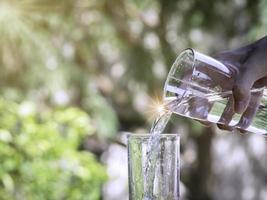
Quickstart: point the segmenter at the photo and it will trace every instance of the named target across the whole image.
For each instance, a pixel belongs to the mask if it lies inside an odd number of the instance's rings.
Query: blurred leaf
[[[7,191],[12,192],[14,191],[14,183],[11,176],[9,174],[5,174],[2,179],[4,186],[5,187]]]
[[[110,138],[115,137],[116,134],[118,129],[118,120],[116,114],[112,108],[104,98],[97,94],[93,95],[88,100],[88,106],[89,106],[92,113],[93,118],[97,133],[101,136],[99,137]]]
[[[9,131],[0,129],[0,141],[4,142],[8,143],[6,142],[11,142],[12,140],[12,136]]]
[[[92,134],[94,130],[89,117],[86,113],[77,108],[66,108],[54,109],[47,112],[38,113],[34,104],[31,102],[16,104],[12,102],[0,99],[0,123],[1,127],[0,134],[0,183],[4,184],[0,189],[0,196],[8,200],[15,199],[18,194],[21,199],[38,199],[42,200],[53,199],[64,199],[66,198],[74,200],[87,199],[88,196],[93,200],[99,199],[101,191],[100,186],[107,179],[105,168],[96,160],[92,154],[88,152],[78,151],[79,146],[83,140],[88,134]],[[19,128],[13,129],[18,126],[19,121]]]

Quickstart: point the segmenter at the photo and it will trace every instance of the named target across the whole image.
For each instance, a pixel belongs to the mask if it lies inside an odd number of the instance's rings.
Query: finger
[[[218,124],[220,124],[219,128],[220,127],[226,127],[224,126],[228,127],[230,122],[231,122],[233,117],[235,113],[234,108],[234,101],[233,97],[229,97],[229,98],[226,105],[220,118],[218,122]]]
[[[240,114],[243,113],[248,105],[250,98],[250,89],[251,89],[254,82],[254,79],[250,77],[249,76],[247,72],[240,74],[237,78],[233,87],[234,106],[234,110],[235,112]]]
[[[233,89],[233,93],[235,101],[235,105],[234,105],[236,113],[243,113],[248,105],[250,96],[250,92],[249,92],[255,82],[260,79],[265,77],[267,74],[266,66],[267,58],[265,54],[266,50],[267,50],[265,45],[264,47],[259,47],[253,50],[250,54],[246,59],[245,63],[241,66],[239,74],[237,75],[235,83]]]
[[[256,114],[261,101],[261,98],[263,94],[263,91],[257,91],[259,92],[255,92],[251,93],[251,96],[249,104],[247,108],[241,117],[237,125],[235,126],[242,130],[244,130],[248,128],[252,122]]]

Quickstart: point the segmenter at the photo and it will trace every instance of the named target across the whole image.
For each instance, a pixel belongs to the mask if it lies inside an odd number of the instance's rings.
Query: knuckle
[[[236,82],[233,87],[233,91],[234,95],[241,96],[239,97],[244,97],[248,96],[248,93],[247,89],[244,84],[240,83],[241,82]]]

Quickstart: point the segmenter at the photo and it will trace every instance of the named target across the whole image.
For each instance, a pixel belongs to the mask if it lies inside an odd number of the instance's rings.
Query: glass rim
[[[185,49],[184,49],[179,53],[171,67],[167,75],[167,76],[166,80],[164,84],[164,87],[163,100],[166,96],[166,91],[167,83],[168,83],[173,70],[177,68],[177,63],[181,58],[184,54],[190,54],[191,52],[192,56],[192,64],[191,66],[192,72],[190,76],[190,80],[192,80],[192,74],[194,74],[195,68],[196,52],[193,48],[187,48]],[[184,92],[182,96],[181,95],[180,99],[184,99],[183,98],[186,92]],[[186,91],[188,87],[189,86],[187,86]]]
[[[168,78],[170,75],[172,70],[178,67],[177,66],[176,64],[179,59],[181,59],[182,55],[190,53],[192,54],[192,63],[191,67],[193,70],[194,72],[195,66],[196,54],[196,50],[195,50],[192,48],[186,48],[182,50],[177,56],[174,62],[171,67],[167,76]]]
[[[152,135],[149,133],[127,133],[127,138],[148,138]],[[180,134],[176,133],[161,133],[160,136],[160,138],[170,138],[172,137],[176,138],[180,138]]]

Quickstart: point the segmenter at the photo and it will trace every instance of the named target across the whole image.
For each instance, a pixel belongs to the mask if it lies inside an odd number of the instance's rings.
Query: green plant
[[[68,199],[73,200],[95,200],[100,198],[101,186],[107,177],[105,169],[94,157],[91,153],[84,151],[78,151],[78,147],[83,139],[94,131],[88,115],[84,112],[77,108],[56,109],[44,112],[38,112],[33,103],[27,102],[17,104],[13,102],[0,99],[0,186],[0,199],[5,199],[50,200]]]

